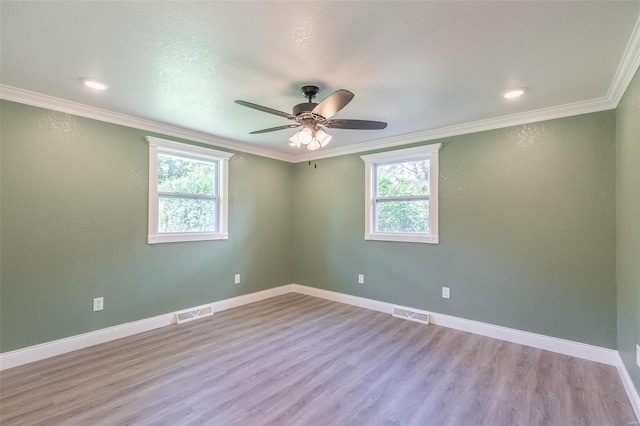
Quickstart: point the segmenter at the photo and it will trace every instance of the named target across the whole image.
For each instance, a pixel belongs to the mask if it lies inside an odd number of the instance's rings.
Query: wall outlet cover
[[[358,277],[358,283],[360,284],[364,284],[364,274],[359,274]]]
[[[450,297],[450,288],[448,287],[442,287],[442,298],[449,299]]]
[[[235,274],[234,281],[235,284],[239,284],[240,282],[240,274]]]
[[[94,298],[93,301],[93,311],[102,311],[104,308],[104,298],[102,297],[98,297],[100,298]]]
[[[636,345],[636,362],[638,367],[640,368],[640,345]]]

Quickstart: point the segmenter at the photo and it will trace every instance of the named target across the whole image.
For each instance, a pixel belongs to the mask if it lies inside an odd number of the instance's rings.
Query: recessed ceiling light
[[[514,88],[516,89],[511,89],[507,91],[503,94],[503,97],[509,99],[516,98],[522,95],[526,92],[527,88]]]
[[[103,91],[101,90],[105,90],[109,87],[106,84],[94,79],[85,78],[81,78],[82,83],[86,86],[93,89]]]

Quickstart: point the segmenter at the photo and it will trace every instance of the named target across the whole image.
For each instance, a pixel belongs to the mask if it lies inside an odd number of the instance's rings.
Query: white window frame
[[[365,231],[364,236],[365,240],[405,242],[439,244],[438,213],[438,200],[439,154],[442,144],[438,143],[417,147],[360,156],[365,163]],[[430,234],[406,233],[388,233],[376,231],[376,186],[377,182],[376,171],[376,166],[411,161],[416,161],[430,159],[430,185],[429,206]]]
[[[228,176],[229,160],[234,154],[230,153],[176,142],[150,136],[144,137],[149,145],[149,171],[148,244],[195,241],[216,240],[228,240]],[[159,203],[157,172],[159,153],[179,156],[207,162],[217,162],[216,174],[217,187],[217,200],[216,205],[218,222],[216,232],[161,233],[158,232],[158,225]]]

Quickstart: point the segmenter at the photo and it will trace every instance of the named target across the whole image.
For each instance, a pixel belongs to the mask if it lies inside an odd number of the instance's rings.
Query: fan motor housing
[[[309,112],[310,113],[317,105],[317,103],[302,103],[295,105],[293,108],[292,114],[296,116],[300,114],[305,112]]]

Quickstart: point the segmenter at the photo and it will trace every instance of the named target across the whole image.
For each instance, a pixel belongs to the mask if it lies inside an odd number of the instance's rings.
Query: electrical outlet
[[[93,301],[93,311],[102,311],[104,308],[104,298],[102,297],[98,297],[100,298],[94,298]]]
[[[448,287],[442,287],[442,298],[449,299],[450,297],[450,288]]]
[[[358,277],[358,283],[360,284],[364,284],[364,274],[359,274]]]
[[[636,362],[638,367],[640,368],[640,345],[636,345]]]
[[[240,282],[240,274],[235,274],[234,282],[235,284],[239,284]]]

